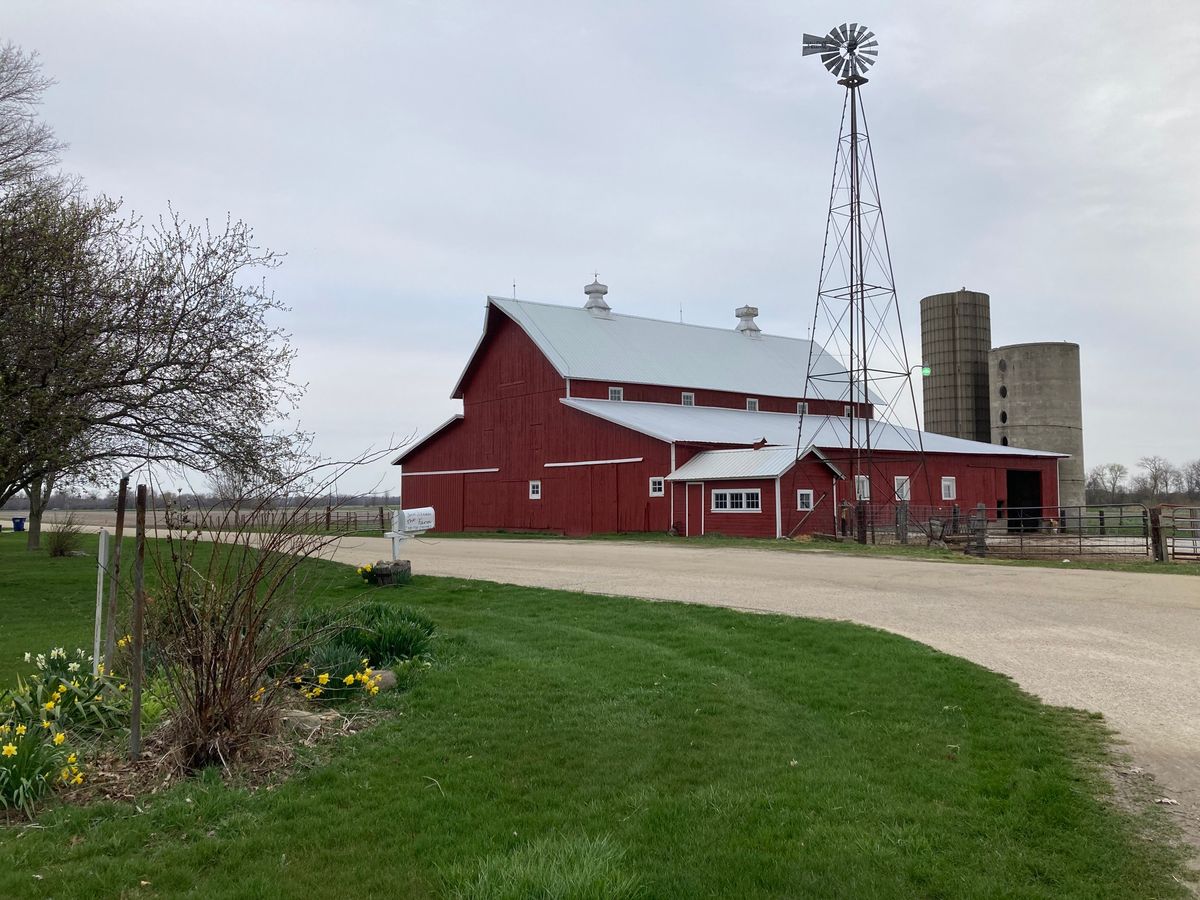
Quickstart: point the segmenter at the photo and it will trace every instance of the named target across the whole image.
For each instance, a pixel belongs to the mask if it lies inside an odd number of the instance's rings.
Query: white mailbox
[[[422,533],[435,527],[435,509],[431,507],[418,508],[392,511],[392,531],[385,533],[385,537],[391,538],[392,544],[392,557],[395,561],[399,558],[399,549],[401,542],[414,535]]]
[[[430,530],[435,527],[435,510],[432,506],[423,508],[409,509],[402,510],[402,531],[411,534]]]

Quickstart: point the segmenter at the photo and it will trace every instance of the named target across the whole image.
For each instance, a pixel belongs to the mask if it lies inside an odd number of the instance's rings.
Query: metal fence
[[[842,536],[853,538],[861,531],[869,544],[935,543],[964,549],[967,553],[1008,558],[1078,558],[1147,559],[1154,557],[1150,510],[1142,504],[1115,504],[1074,507],[1005,507],[917,506],[901,503],[845,507],[841,521]]]
[[[1159,509],[1161,527],[1163,536],[1163,555],[1165,559],[1187,562],[1200,562],[1200,507],[1174,507],[1164,506]]]
[[[232,530],[236,529],[265,530],[287,530],[299,532],[328,532],[348,534],[363,532],[384,532],[390,528],[390,512],[383,507],[367,510],[348,510],[327,507],[303,509],[287,508],[246,510],[224,509],[192,510],[174,516],[168,511],[168,525],[197,525],[208,530]]]

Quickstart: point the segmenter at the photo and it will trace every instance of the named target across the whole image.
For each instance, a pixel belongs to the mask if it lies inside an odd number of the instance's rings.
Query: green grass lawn
[[[1039,704],[1007,679],[900,637],[852,625],[419,576],[410,586],[373,594],[422,608],[439,623],[438,664],[409,692],[384,701],[397,713],[369,731],[337,740],[328,764],[301,772],[274,790],[251,793],[207,776],[137,803],[49,809],[35,827],[0,831],[0,897],[560,897],[1184,897],[1176,852],[1137,837],[1139,825],[1100,800],[1106,734],[1096,718]],[[5,535],[0,541],[0,662],[7,679],[22,651],[89,638],[95,563],[30,556]],[[348,566],[311,565],[316,603],[363,597],[368,590]]]

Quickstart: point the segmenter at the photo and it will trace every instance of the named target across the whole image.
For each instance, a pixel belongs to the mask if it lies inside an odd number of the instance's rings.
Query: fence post
[[[386,531],[387,529],[385,525],[385,516],[384,507],[380,505],[379,510],[379,523],[381,531]]]
[[[108,531],[102,528],[99,533],[98,563],[97,578],[92,670],[94,676],[98,673],[100,664],[101,636],[104,601],[104,591],[109,562]]]
[[[1102,536],[1106,536],[1105,512],[1103,508],[1099,508],[1098,512],[1099,534]]]
[[[331,515],[332,511],[331,507],[327,505],[325,509],[325,529],[326,531],[330,530],[331,524]]]
[[[1156,507],[1149,511],[1149,525],[1151,542],[1155,561],[1161,562],[1166,560],[1165,544],[1163,530],[1161,526],[1161,507]]]
[[[898,514],[898,536],[901,544],[908,544],[909,501],[905,500],[901,500],[899,505]]]
[[[110,577],[104,657],[106,669],[111,670],[115,649],[119,586],[118,582],[121,558],[121,550],[129,476],[123,476],[119,483],[112,565],[110,571]]]
[[[132,642],[131,704],[130,735],[130,747],[131,761],[137,762],[140,752],[140,726],[143,655],[144,581],[146,498],[146,485],[138,484],[136,503],[136,550],[134,568]]]

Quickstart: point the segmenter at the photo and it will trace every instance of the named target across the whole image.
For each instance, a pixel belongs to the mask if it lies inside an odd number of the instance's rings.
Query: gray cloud
[[[825,4],[757,3],[277,3],[12,3],[3,36],[39,53],[58,84],[46,99],[45,116],[71,145],[63,165],[139,210],[156,215],[170,201],[192,218],[233,214],[253,223],[262,242],[289,254],[270,283],[295,310],[287,322],[302,352],[298,375],[312,386],[300,416],[326,453],[340,454],[438,424],[457,408],[446,396],[478,336],[484,295],[512,291],[527,299],[576,304],[593,267],[599,268],[616,311],[702,322],[733,325],[733,307],[754,301],[768,330],[803,335],[811,314],[841,98],[832,78],[798,53],[802,32],[829,28],[840,15]],[[1200,456],[1200,421],[1196,418],[1200,188],[1193,161],[1200,134],[1197,45],[1200,12],[1193,2],[1018,2],[984,5],[919,0],[906,4],[863,2],[853,14],[880,34],[881,56],[865,95],[908,335],[916,336],[919,297],[964,285],[992,293],[994,342],[1066,339],[1082,343],[1087,457],[1091,463],[1160,453],[1179,461]],[[1169,40],[1131,41],[1150,22],[1170,22]],[[350,488],[395,476],[380,466]]]

